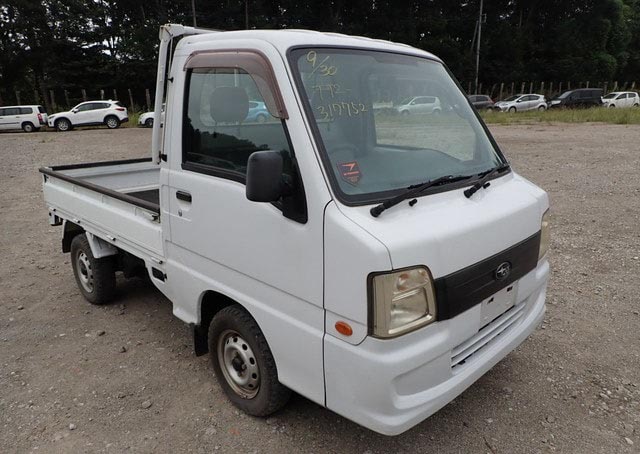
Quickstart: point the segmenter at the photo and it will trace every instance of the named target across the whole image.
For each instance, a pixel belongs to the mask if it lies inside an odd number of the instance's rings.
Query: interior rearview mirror
[[[251,154],[248,160],[247,166],[246,185],[246,196],[248,200],[259,202],[274,202],[280,199],[282,195],[284,186],[283,181],[283,162],[281,154],[275,151],[259,151]]]

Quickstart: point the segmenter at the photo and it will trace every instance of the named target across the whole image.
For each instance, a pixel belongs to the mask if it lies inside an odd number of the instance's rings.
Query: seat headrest
[[[210,97],[210,116],[216,122],[240,122],[245,120],[248,114],[249,108],[249,100],[246,92],[244,88],[238,87],[222,86],[224,87],[217,87],[212,93]]]

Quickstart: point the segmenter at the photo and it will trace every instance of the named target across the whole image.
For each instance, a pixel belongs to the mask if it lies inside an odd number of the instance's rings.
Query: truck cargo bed
[[[79,225],[87,231],[143,259],[150,258],[156,261],[162,261],[163,253],[160,215],[159,166],[151,162],[150,158],[46,167],[39,169],[44,176],[43,190],[45,201],[52,215]]]

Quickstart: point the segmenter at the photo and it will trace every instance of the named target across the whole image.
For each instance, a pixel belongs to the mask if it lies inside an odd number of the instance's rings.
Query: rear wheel
[[[216,378],[233,404],[245,412],[254,416],[266,416],[282,408],[288,402],[291,391],[279,383],[276,365],[268,344],[255,320],[238,304],[221,309],[212,320],[208,332],[209,351]]]
[[[71,123],[66,119],[62,118],[55,121],[55,128],[59,131],[65,132],[71,129]]]
[[[22,124],[22,128],[24,132],[29,133],[33,132],[35,129],[34,125],[30,122],[26,122]]]
[[[105,123],[109,129],[115,129],[119,127],[120,125],[120,121],[117,117],[113,116],[110,116],[105,119]]]
[[[97,260],[93,255],[90,248],[88,240],[85,234],[79,234],[73,239],[71,245],[71,261],[77,284],[82,294],[90,303],[99,305],[107,303],[112,300],[115,294],[116,281],[115,278],[115,265],[113,257],[105,257]]]

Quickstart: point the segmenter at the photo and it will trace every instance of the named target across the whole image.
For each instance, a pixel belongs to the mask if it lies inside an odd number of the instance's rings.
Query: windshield
[[[494,167],[503,162],[466,98],[442,64],[429,59],[385,52],[348,49],[305,48],[291,51],[292,66],[297,70],[296,78],[302,97],[308,101],[307,110],[315,127],[316,140],[320,143],[323,161],[340,198],[350,202],[368,202],[392,196],[409,186],[449,175],[474,175]],[[408,105],[406,100],[417,100]]]
[[[614,98],[619,94],[617,93],[611,93],[607,95],[602,99],[610,99]]]
[[[516,100],[520,98],[521,95],[516,95],[505,99],[504,102],[511,102]]]

